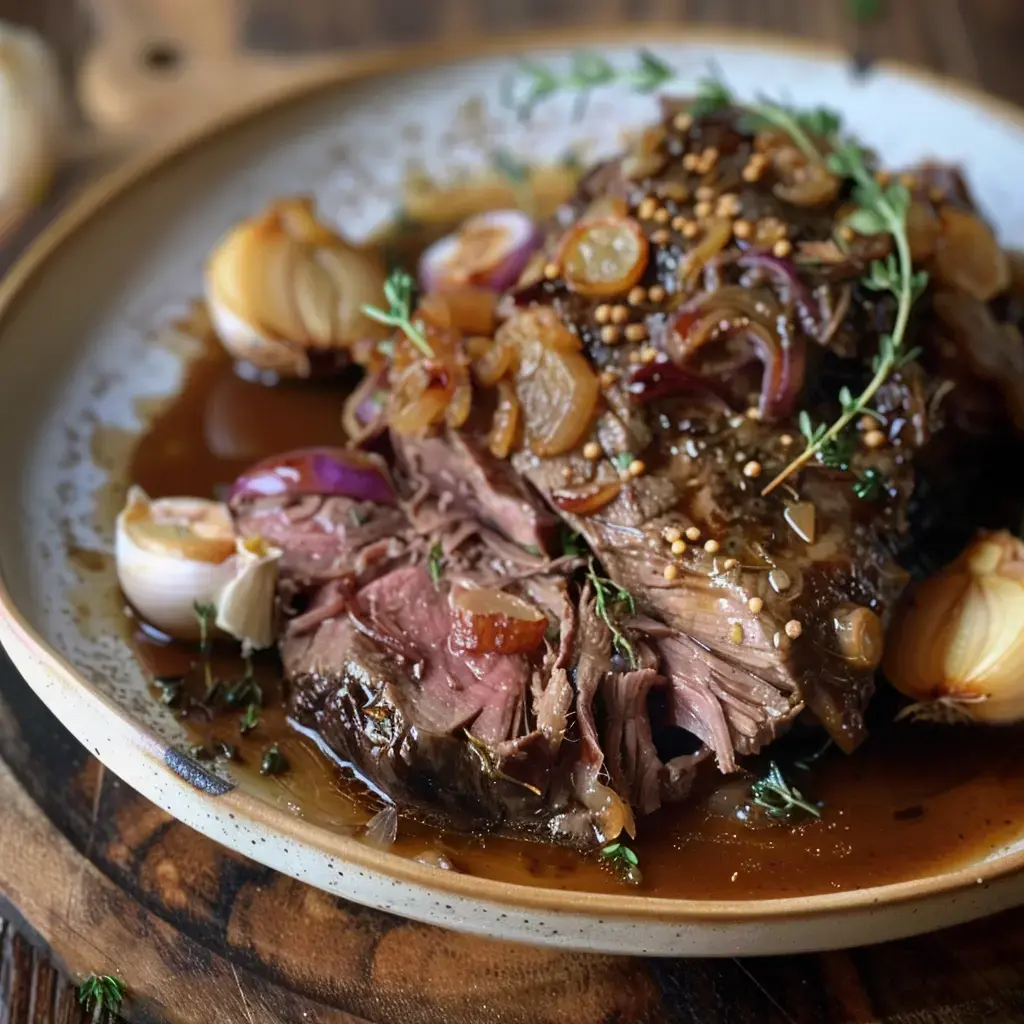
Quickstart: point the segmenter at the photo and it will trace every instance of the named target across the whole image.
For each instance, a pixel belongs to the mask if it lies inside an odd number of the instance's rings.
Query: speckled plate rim
[[[433,896],[446,895],[475,907],[539,913],[539,927],[562,916],[610,925],[617,920],[684,928],[699,925],[725,928],[723,941],[671,950],[731,954],[751,946],[746,940],[732,946],[733,926],[775,926],[830,918],[836,922],[884,907],[932,903],[941,896],[948,904],[965,895],[959,910],[943,913],[940,924],[952,923],[1024,902],[1024,849],[966,867],[900,883],[837,893],[767,900],[682,900],[634,895],[610,895],[517,885],[441,870],[379,850],[307,822],[254,797],[170,766],[167,744],[137,724],[44,641],[17,606],[0,575],[0,639],[26,680],[73,733],[80,712],[100,718],[105,739],[88,745],[105,764],[163,809],[235,850],[293,876],[358,900],[344,881],[349,872],[339,869],[340,883],[330,883],[265,850],[249,831],[273,833],[326,860],[328,867],[367,872]],[[118,199],[151,175],[173,173],[176,160],[213,137],[322,91],[360,80],[481,57],[549,49],[562,51],[605,43],[636,46],[661,42],[714,44],[831,61],[849,60],[839,48],[761,32],[650,23],[644,25],[551,31],[498,40],[424,46],[339,57],[336,64],[295,71],[295,81],[136,157],[84,188],[28,248],[0,284],[0,338],[19,304],[61,246],[92,220],[113,209]],[[1024,110],[976,88],[899,62],[879,61],[877,67],[919,82],[935,92],[962,99],[1024,131]],[[413,917],[487,934],[512,932],[511,937],[596,950],[623,951],[619,941],[577,940],[459,919],[421,911],[420,904],[388,906],[375,899],[374,904]],[[861,925],[849,933],[808,941],[784,939],[775,952],[834,947],[865,941]],[[879,939],[909,934],[926,928],[907,923],[879,928]],[[669,952],[633,947],[632,952]]]

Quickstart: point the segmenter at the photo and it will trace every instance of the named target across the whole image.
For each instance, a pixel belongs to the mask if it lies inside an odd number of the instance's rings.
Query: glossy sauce
[[[1024,816],[1024,730],[892,724],[893,702],[883,691],[871,710],[875,722],[869,741],[850,758],[831,748],[807,771],[792,764],[821,745],[821,736],[789,737],[771,749],[792,784],[823,805],[822,819],[794,827],[771,823],[755,827],[735,815],[746,803],[751,778],[723,778],[708,764],[691,801],[641,820],[635,848],[644,874],[643,893],[678,898],[763,898],[860,888],[935,873],[991,852],[1019,834]],[[135,449],[131,477],[154,496],[181,494],[218,495],[253,460],[300,445],[341,443],[340,415],[345,393],[357,378],[267,386],[243,380],[213,340],[192,365],[182,393],[155,418]],[[238,748],[229,771],[259,779],[265,796],[312,822],[357,836],[381,804],[358,782],[345,777],[310,740],[289,728],[282,709],[279,666],[271,657],[257,666],[266,704],[259,725],[247,737],[239,736],[240,711],[209,715],[193,708],[183,720],[199,745],[219,738]],[[441,854],[459,871],[508,881],[590,891],[621,892],[624,885],[595,858],[535,842],[502,837],[446,833],[402,817],[394,852],[434,862]],[[199,657],[193,648],[156,643],[139,632],[135,637],[138,653],[154,676],[186,674]],[[263,751],[275,741],[292,765],[286,774],[262,779],[257,772]],[[242,676],[241,660],[225,651],[213,667],[228,680]],[[203,691],[200,673],[193,667],[186,685],[197,700]],[[751,771],[762,774],[766,761],[751,761]]]

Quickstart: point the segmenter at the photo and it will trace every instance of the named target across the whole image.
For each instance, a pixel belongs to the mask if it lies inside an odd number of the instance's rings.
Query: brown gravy
[[[737,819],[731,809],[744,801],[750,780],[724,779],[709,765],[691,802],[641,820],[635,848],[644,874],[643,893],[665,897],[708,899],[749,899],[814,894],[883,884],[939,872],[989,853],[1019,834],[1024,816],[1024,730],[895,724],[883,693],[872,710],[877,720],[868,743],[851,758],[831,749],[807,771],[793,767],[794,750],[774,750],[791,782],[823,806],[822,819],[795,828],[777,824],[756,828]],[[254,460],[299,445],[340,443],[342,402],[354,379],[267,387],[240,379],[219,347],[211,340],[204,356],[192,364],[183,391],[153,422],[135,450],[130,477],[153,495],[217,494]],[[238,748],[229,770],[259,779],[268,798],[310,821],[354,835],[380,806],[357,781],[346,779],[308,740],[289,729],[281,708],[279,675],[272,658],[258,668],[267,703],[258,727],[247,737],[239,736],[239,714],[191,714],[184,720],[198,743],[220,738]],[[505,881],[585,891],[622,893],[624,885],[595,858],[538,843],[501,837],[445,833],[403,817],[394,852],[433,860],[441,853],[461,872]],[[194,649],[156,643],[137,633],[137,650],[154,675],[180,674],[197,658]],[[276,740],[292,765],[286,774],[260,780],[258,768],[262,751]],[[219,670],[229,678],[240,676],[241,664],[229,656]],[[821,741],[810,738],[798,752],[814,749]]]

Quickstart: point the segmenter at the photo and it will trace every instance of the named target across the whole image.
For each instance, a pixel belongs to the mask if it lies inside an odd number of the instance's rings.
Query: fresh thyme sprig
[[[752,802],[765,810],[768,815],[779,820],[791,820],[797,813],[804,813],[817,818],[821,818],[821,811],[817,806],[804,798],[800,791],[788,783],[776,762],[772,761],[767,774],[764,778],[756,781],[751,787]]]
[[[641,884],[643,879],[636,853],[622,842],[615,842],[604,846],[600,852],[601,857],[613,868],[622,880],[630,884],[637,885]]]
[[[574,116],[577,120],[582,117],[591,96],[596,89],[613,84],[624,85],[639,93],[648,94],[655,92],[677,75],[670,66],[646,50],[638,52],[636,68],[628,70],[616,69],[605,57],[589,52],[580,52],[573,56],[568,73],[560,75],[546,65],[524,59],[519,62],[519,73],[527,85],[521,96],[517,96],[516,82],[512,80],[504,91],[506,105],[515,110],[521,120],[527,121],[539,103],[558,93],[570,93],[576,96]]]
[[[77,988],[78,1002],[86,1011],[92,1013],[94,1021],[101,1021],[110,1017],[118,1011],[123,1002],[127,986],[123,980],[115,976],[90,974]]]
[[[908,189],[898,182],[882,187],[868,168],[864,152],[856,143],[848,142],[837,146],[828,159],[829,170],[855,182],[853,197],[858,207],[846,221],[846,225],[861,234],[888,234],[892,237],[896,252],[883,261],[875,260],[862,284],[872,290],[890,292],[897,300],[897,313],[891,333],[882,335],[873,365],[874,374],[861,394],[855,397],[846,388],[839,394],[843,412],[830,428],[816,431],[802,453],[779,473],[762,491],[762,495],[768,494],[818,454],[823,446],[835,441],[854,420],[863,414],[874,415],[870,402],[892,372],[899,369],[918,355],[918,350],[905,351],[904,346],[912,305],[927,285],[927,273],[914,271],[907,232],[906,220],[911,198]]]
[[[200,653],[204,677],[204,697],[202,703],[209,706],[215,698],[220,687],[220,681],[214,679],[210,657],[212,643],[211,626],[216,616],[216,608],[214,604],[194,602],[193,608],[199,622],[200,640]]]
[[[383,291],[388,304],[388,309],[384,310],[368,304],[362,306],[362,312],[371,319],[379,323],[397,328],[428,358],[434,358],[435,354],[427,340],[421,324],[412,322],[411,318],[416,288],[414,280],[408,272],[401,268],[394,268],[384,283]]]
[[[594,589],[597,615],[606,625],[611,633],[614,647],[629,660],[631,667],[636,668],[638,661],[635,649],[629,640],[615,622],[611,612],[612,606],[623,603],[627,606],[631,615],[636,615],[636,608],[634,599],[630,592],[607,578],[598,575],[593,557],[588,564],[587,577]]]

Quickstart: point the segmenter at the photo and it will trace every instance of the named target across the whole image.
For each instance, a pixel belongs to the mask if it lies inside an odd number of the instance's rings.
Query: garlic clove
[[[0,155],[0,236],[14,228],[44,197],[50,186],[57,167],[59,146],[66,118],[66,111],[60,74],[54,55],[38,35],[31,30],[0,22]]]
[[[269,545],[261,538],[255,537],[236,540],[235,574],[218,595],[216,624],[218,628],[239,640],[248,648],[259,649],[272,645],[275,639],[274,620],[275,599],[278,574],[278,562],[284,551]]]
[[[905,593],[888,636],[883,664],[888,678],[899,691],[916,701],[915,710],[922,717],[944,716],[990,723],[1008,723],[1024,720],[1024,543],[1005,532],[980,534],[950,566]]]
[[[115,554],[117,577],[126,598],[144,620],[173,639],[199,640],[201,627],[194,607],[208,603],[216,608],[216,627],[251,648],[269,647],[275,640],[274,619],[278,561],[283,552],[258,537],[238,538],[226,504],[187,496],[151,500],[141,488],[131,487],[126,505],[117,518]]]
[[[210,256],[206,270],[206,295],[214,327],[225,348],[235,357],[285,377],[306,377],[319,367],[334,369],[346,361],[350,348],[360,340],[384,338],[388,330],[362,314],[362,306],[379,302],[386,271],[377,254],[351,245],[316,219],[311,199],[298,197],[275,201],[263,213],[239,224],[225,237]]]
[[[216,603],[218,596],[234,575],[235,536],[229,512],[222,503],[193,498],[170,498],[153,501],[139,488],[133,487],[129,492],[127,504],[116,520],[115,559],[118,582],[127,599],[143,619],[165,634],[178,639],[199,639],[199,625],[194,608],[195,604]]]

